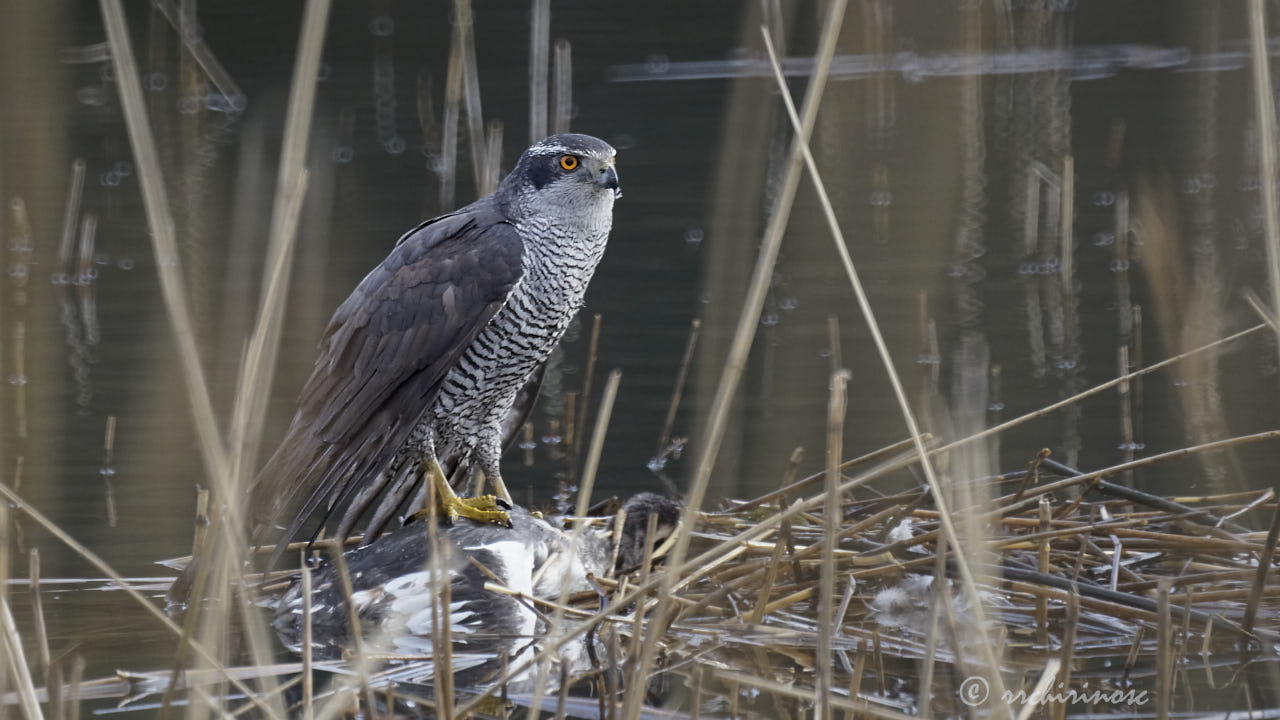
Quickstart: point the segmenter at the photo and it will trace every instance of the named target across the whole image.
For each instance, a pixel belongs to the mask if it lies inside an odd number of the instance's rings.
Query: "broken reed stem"
[[[58,254],[58,267],[64,271],[69,271],[76,231],[79,224],[79,216],[82,204],[84,182],[86,171],[86,161],[82,158],[76,158],[71,165],[71,178],[67,201],[64,210],[63,225]]]
[[[839,369],[832,373],[830,382],[827,424],[827,461],[823,518],[824,544],[822,549],[819,606],[819,629],[817,643],[817,658],[816,717],[822,720],[829,720],[831,716],[830,698],[833,693],[832,640],[833,603],[835,588],[835,553],[836,537],[842,518],[840,496],[836,489],[839,484],[840,471],[839,467],[842,456],[844,424],[847,398],[846,391],[850,375],[849,370]]]
[[[486,194],[490,193],[497,188],[500,179],[503,135],[503,123],[499,120],[491,120],[487,126],[486,140],[488,148],[486,153],[487,163],[485,170],[485,182]]]
[[[39,666],[44,674],[44,682],[48,686],[49,680],[50,655],[47,630],[43,612],[43,604],[40,592],[40,556],[38,548],[31,548],[29,552],[29,566],[30,590],[32,606],[32,613],[36,638]]]
[[[832,373],[836,372],[844,367],[842,358],[841,335],[838,315],[832,313],[827,316],[827,327],[830,367]]]
[[[691,322],[689,334],[675,382],[660,436],[653,455],[654,459],[663,457],[671,438],[671,434],[675,421],[699,336],[701,325],[701,319],[695,317]]]
[[[913,440],[926,481],[930,487],[943,531],[954,547],[958,543],[959,537],[952,520],[947,498],[935,473],[929,454],[920,438],[919,428],[875,316],[851,259],[844,236],[809,147],[807,128],[797,114],[767,29],[762,26],[761,31],[783,102],[797,136],[796,142],[805,166],[816,190],[837,251],[883,364],[910,436]],[[973,613],[974,628],[979,636],[979,650],[994,684],[994,696],[1003,697],[1004,688],[999,671],[1000,665],[987,638],[986,615],[976,581],[964,553],[954,553],[954,559],[966,597]],[[1009,708],[1002,705],[1000,716],[1008,716]]]
[[[0,482],[0,493],[44,529],[91,564],[106,577],[110,579],[167,629],[177,637],[183,636],[183,630],[160,609],[137,590],[97,555],[69,535],[7,486]],[[268,718],[281,718],[258,699],[259,693],[252,690],[236,677],[200,643],[192,639],[189,646],[217,673],[253,702]]]

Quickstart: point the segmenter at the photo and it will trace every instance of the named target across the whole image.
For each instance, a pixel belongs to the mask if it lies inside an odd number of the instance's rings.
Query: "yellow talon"
[[[509,513],[502,509],[503,505],[499,499],[491,494],[469,498],[462,498],[455,495],[450,498],[446,498],[439,503],[441,512],[453,523],[459,517],[465,517],[476,521],[504,525],[508,527],[512,526]]]
[[[510,516],[503,508],[511,507],[506,500],[492,495],[485,495],[468,498],[461,498],[454,492],[437,460],[433,457],[423,459],[428,465],[428,472],[435,487],[438,510],[451,525],[461,516],[479,522],[497,524],[512,527]],[[416,513],[414,517],[420,517],[425,510]]]

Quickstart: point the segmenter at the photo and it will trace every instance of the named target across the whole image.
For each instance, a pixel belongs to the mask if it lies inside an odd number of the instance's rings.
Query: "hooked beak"
[[[619,178],[615,167],[611,164],[601,170],[597,178],[596,183],[600,186],[614,191],[615,198],[621,197],[622,194],[619,185]]]

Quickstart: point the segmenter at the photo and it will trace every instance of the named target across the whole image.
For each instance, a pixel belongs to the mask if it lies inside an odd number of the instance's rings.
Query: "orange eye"
[[[579,159],[573,155],[563,155],[559,161],[560,166],[567,171],[574,171],[579,165]]]

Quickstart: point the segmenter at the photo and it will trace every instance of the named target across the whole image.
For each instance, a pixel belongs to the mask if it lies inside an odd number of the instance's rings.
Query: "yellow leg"
[[[510,504],[514,503],[500,475],[495,475],[490,481],[497,497]]]
[[[430,481],[434,484],[438,510],[451,524],[459,517],[465,517],[476,521],[504,525],[508,527],[512,526],[509,513],[502,509],[500,502],[506,500],[490,495],[484,495],[471,498],[461,498],[454,492],[437,460],[433,457],[423,459]],[[503,492],[506,487],[499,486]]]

